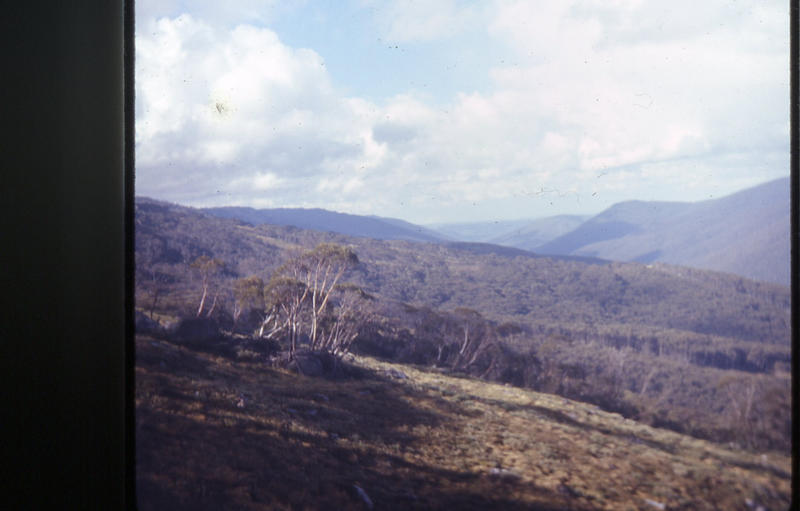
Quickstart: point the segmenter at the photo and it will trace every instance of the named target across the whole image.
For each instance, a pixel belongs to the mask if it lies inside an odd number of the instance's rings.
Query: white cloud
[[[190,15],[140,22],[137,35],[137,193],[198,205],[229,204],[324,207],[344,211],[404,217],[419,222],[499,216],[531,216],[560,213],[547,208],[559,206],[573,212],[595,212],[621,199],[706,199],[710,185],[720,195],[786,173],[788,158],[788,22],[782,2],[665,3],[593,0],[538,2],[496,0],[489,12],[485,4],[444,1],[419,3],[370,4],[390,40],[434,42],[459,32],[484,31],[506,45],[507,54],[490,69],[475,69],[490,75],[493,87],[489,92],[453,93],[451,100],[438,104],[411,91],[377,103],[341,95],[331,80],[322,57],[315,50],[289,47],[271,30],[244,24],[214,24]],[[449,16],[457,22],[448,28],[443,20]]]
[[[788,147],[784,134],[788,121],[788,39],[780,38],[781,9],[766,9],[763,3],[753,3],[741,13],[728,2],[698,6],[696,2],[657,4],[642,2],[561,2],[549,3],[503,2],[490,29],[515,51],[523,65],[498,67],[492,73],[500,90],[517,90],[524,103],[536,105],[539,119],[554,123],[560,135],[571,139],[579,149],[579,168],[593,170],[643,163],[647,161],[701,155],[722,151],[761,151],[766,147]],[[756,33],[758,44],[752,46],[743,34]],[[748,19],[752,11],[760,11],[761,17]],[[759,25],[768,19],[769,32]]]
[[[292,0],[292,2],[281,2],[277,0],[235,0],[222,3],[216,0],[136,0],[136,13],[137,21],[142,20],[169,18],[174,18],[184,13],[190,13],[196,19],[201,19],[212,26],[231,27],[243,23],[261,25],[269,22],[285,10],[300,7],[306,0]]]
[[[347,100],[335,94],[320,56],[311,50],[288,48],[271,30],[242,25],[229,29],[214,28],[187,15],[172,19],[165,18],[145,24],[137,35],[137,190],[142,195],[168,193],[197,204],[221,199],[247,203],[257,194],[284,188],[283,193],[299,203],[318,198],[304,196],[302,178],[325,172],[349,170],[358,164],[373,165],[380,160],[381,149],[370,139],[368,106],[360,102]],[[345,191],[358,189],[351,183]],[[241,183],[250,183],[250,188],[241,188]]]

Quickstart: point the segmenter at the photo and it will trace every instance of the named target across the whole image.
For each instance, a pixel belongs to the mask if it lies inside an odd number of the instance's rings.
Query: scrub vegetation
[[[432,243],[380,240],[212,217],[200,211],[146,199],[136,200],[137,381],[136,386],[138,477],[141,501],[190,509],[360,508],[541,509],[746,509],[787,507],[790,480],[788,455],[791,446],[790,289],[726,274],[661,264],[613,263],[593,258],[543,256],[497,245]]]
[[[428,367],[402,365],[361,356],[347,360],[345,372],[336,378],[303,376],[250,359],[245,352],[226,352],[218,346],[198,349],[147,336],[137,336],[136,380],[137,491],[140,510],[179,509],[370,509],[356,487],[366,495],[373,509],[537,509],[541,510],[636,509],[704,510],[721,509],[787,509],[791,490],[790,459],[785,455],[747,452],[638,423],[594,406],[526,389],[444,374]]]

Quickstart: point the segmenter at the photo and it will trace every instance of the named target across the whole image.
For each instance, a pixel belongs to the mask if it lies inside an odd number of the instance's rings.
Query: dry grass
[[[771,509],[788,509],[790,490],[790,459],[775,454],[761,455],[731,451],[712,443],[635,423],[594,407],[553,396],[360,357],[353,360],[354,376],[337,380],[299,376],[256,363],[190,350],[160,339],[137,337],[136,391],[137,481],[140,509],[367,509],[353,485],[363,488],[377,509],[658,509],[658,503],[670,510],[747,509],[746,499]]]

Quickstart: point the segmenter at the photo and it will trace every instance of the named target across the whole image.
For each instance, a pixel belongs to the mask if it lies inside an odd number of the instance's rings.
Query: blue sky
[[[441,0],[388,2],[369,0],[319,1],[232,0],[225,2],[137,1],[137,98],[136,102],[137,194],[193,206],[318,207],[345,212],[397,217],[421,224],[540,217],[565,213],[594,214],[623,199],[692,201],[718,197],[789,173],[789,60],[788,3],[721,0],[660,2],[626,0],[482,1]]]
[[[379,102],[398,94],[413,92],[437,104],[447,104],[456,92],[487,92],[492,85],[486,70],[495,62],[502,61],[503,49],[483,31],[477,30],[445,35],[434,40],[398,37],[379,24],[374,10],[355,2],[335,2],[310,2],[285,14],[271,25],[285,43],[290,46],[312,48],[323,57],[332,79],[341,92]]]

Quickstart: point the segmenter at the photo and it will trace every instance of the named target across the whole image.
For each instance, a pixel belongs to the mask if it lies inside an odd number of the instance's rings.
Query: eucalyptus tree
[[[203,314],[207,297],[209,293],[209,290],[216,277],[220,274],[224,267],[224,261],[204,255],[200,255],[189,267],[201,275],[202,283],[202,294],[196,316],[199,317]],[[216,307],[219,290],[219,286],[215,286],[215,291],[212,306],[206,314],[207,317],[210,317]]]
[[[234,282],[233,289],[233,314],[234,326],[238,321],[242,314],[254,310],[262,311],[265,307],[264,289],[265,285],[262,279],[256,276],[241,278]]]
[[[346,291],[333,309],[339,320],[327,322],[334,327],[334,331],[323,332],[321,325],[332,304],[332,296],[339,290],[338,285],[345,272],[359,263],[358,258],[352,248],[324,242],[313,249],[292,258],[276,270],[265,289],[265,314],[258,335],[262,337],[273,338],[281,336],[289,340],[291,353],[294,354],[304,329],[306,319],[309,344],[312,349],[334,349],[338,351],[351,342],[353,336],[343,322],[345,317],[354,318],[355,298],[348,296]]]
[[[291,355],[293,358],[301,331],[304,309],[309,292],[309,288],[300,280],[284,275],[276,274],[268,283],[265,290],[265,299],[267,306],[265,316],[259,331],[259,337],[274,338],[281,335],[289,341]]]
[[[311,322],[309,335],[312,346],[317,345],[318,341],[320,320],[339,281],[346,271],[359,263],[357,255],[352,248],[340,245],[328,243],[322,243],[311,251],[304,253],[300,258],[296,267],[310,291],[311,309]]]
[[[312,349],[321,349],[338,356],[348,352],[352,344],[362,330],[375,316],[373,304],[375,299],[354,284],[340,284],[335,287],[336,295],[322,315],[320,333],[313,342]]]

